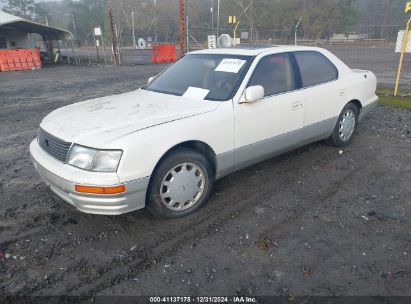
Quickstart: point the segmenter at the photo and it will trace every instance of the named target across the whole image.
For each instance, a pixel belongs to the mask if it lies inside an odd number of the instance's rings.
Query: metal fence
[[[312,39],[302,32],[297,32],[297,44],[300,45],[321,47],[329,50],[337,56],[352,68],[359,69],[371,70],[377,75],[379,83],[379,89],[389,90],[393,90],[395,84],[400,54],[395,52],[398,32],[405,26],[396,25],[398,26],[359,26],[355,28],[351,34],[347,35],[342,34],[338,35],[333,34],[328,37],[323,37],[319,39]],[[295,33],[292,31],[270,30],[260,30],[255,32],[252,36],[254,41],[251,41],[251,34],[246,30],[239,29],[237,35],[240,39],[240,44],[279,45],[287,45],[295,43]],[[400,85],[400,92],[403,94],[411,94],[411,53],[405,54],[402,70]],[[201,29],[191,29],[190,34],[190,49],[207,48],[207,36],[211,32]],[[219,30],[219,34],[226,33],[233,37],[233,30],[223,30]],[[195,41],[191,37],[196,37]],[[241,39],[242,36],[247,38]]]
[[[331,51],[352,68],[371,70],[377,75],[379,82],[379,88],[392,90],[394,87],[400,54],[395,52],[396,41],[398,32],[403,26],[387,26],[383,27],[371,26],[356,27],[352,34],[346,35],[334,35],[313,39],[303,32],[297,32],[297,44],[322,47]],[[94,38],[75,42],[74,58],[70,61],[84,64],[111,64],[112,49],[109,37],[102,37],[97,46]],[[150,44],[155,42],[148,37],[143,37],[147,42],[147,46],[144,50],[139,48],[135,44],[139,37],[135,37],[131,34],[120,34],[118,40],[120,59],[120,63],[124,65],[132,65],[151,64],[151,53]],[[240,45],[248,45],[252,44],[263,45],[295,44],[295,35],[294,31],[274,30],[259,30],[251,33],[246,29],[238,29],[237,36],[240,40]],[[207,48],[207,37],[211,34],[217,34],[217,29],[190,28],[188,35],[190,43],[188,49],[193,50]],[[405,54],[400,85],[400,94],[411,94],[411,54]],[[233,37],[233,31],[229,29],[218,29],[218,35],[226,33]],[[174,43],[178,45],[177,41],[170,40],[156,43]],[[66,57],[72,56],[72,50],[66,49]]]

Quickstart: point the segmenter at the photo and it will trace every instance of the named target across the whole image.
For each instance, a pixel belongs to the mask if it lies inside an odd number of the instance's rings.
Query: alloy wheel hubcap
[[[355,117],[353,110],[349,109],[344,113],[344,114],[340,120],[339,127],[339,135],[341,140],[344,141],[348,141],[351,137],[354,131],[356,122]]]
[[[182,163],[172,168],[165,176],[161,184],[160,193],[161,200],[166,207],[174,211],[182,211],[188,209],[197,203],[203,194],[205,186],[205,178],[204,173],[200,167],[192,163]]]

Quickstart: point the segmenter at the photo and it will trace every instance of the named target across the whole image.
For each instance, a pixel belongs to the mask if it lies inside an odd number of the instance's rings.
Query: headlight
[[[98,150],[77,145],[75,145],[71,148],[67,163],[75,167],[86,170],[96,172],[116,172],[122,155],[122,151],[118,150]]]

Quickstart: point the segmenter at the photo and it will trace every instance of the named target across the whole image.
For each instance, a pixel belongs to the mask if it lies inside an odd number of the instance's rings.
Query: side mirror
[[[155,76],[153,76],[149,78],[147,84],[150,84],[155,78]]]
[[[242,101],[242,103],[252,103],[262,99],[264,97],[265,91],[264,93],[264,88],[260,85],[255,85],[257,86],[252,86],[247,88],[245,91],[244,97],[245,97]]]

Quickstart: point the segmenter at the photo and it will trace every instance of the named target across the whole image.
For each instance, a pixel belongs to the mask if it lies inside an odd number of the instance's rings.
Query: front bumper
[[[37,139],[30,144],[30,152],[33,164],[41,177],[44,181],[56,195],[82,212],[94,214],[107,215],[118,215],[140,209],[145,207],[145,202],[146,194],[149,182],[149,177],[142,178],[125,183],[126,188],[126,192],[120,194],[110,195],[100,195],[80,193],[75,191],[75,184],[84,184],[88,186],[115,186],[118,182],[118,178],[116,174],[99,173],[87,172],[59,162],[50,156],[38,146]],[[77,178],[73,178],[75,174],[77,170]],[[89,179],[87,183],[87,175],[89,175]]]

